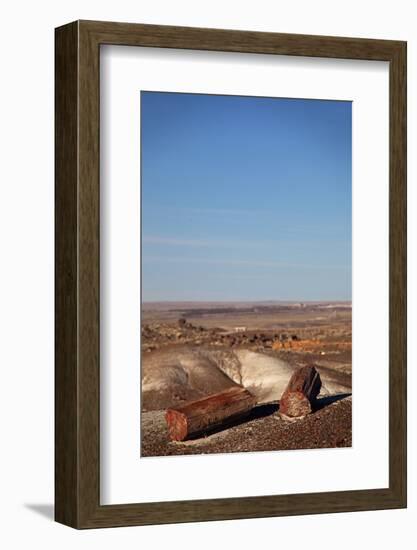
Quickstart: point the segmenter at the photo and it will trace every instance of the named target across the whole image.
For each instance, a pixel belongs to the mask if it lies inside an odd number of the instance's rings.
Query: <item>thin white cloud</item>
[[[143,256],[143,262],[156,262],[177,263],[181,263],[185,264],[190,263],[195,264],[228,265],[237,266],[260,267],[283,268],[308,269],[325,269],[346,270],[351,269],[347,266],[331,265],[299,264],[274,261],[267,261],[231,259],[220,259],[198,258],[194,258],[155,256]]]
[[[194,247],[207,246],[220,246],[223,242],[209,240],[199,239],[187,239],[167,237],[151,236],[144,236],[141,241],[145,244],[167,245],[176,246],[189,246]]]
[[[224,248],[247,247],[256,247],[254,248],[276,246],[279,244],[283,244],[283,242],[273,241],[253,241],[228,239],[215,240],[217,239],[192,239],[172,237],[156,236],[142,236],[142,244],[161,245],[183,247],[203,247]]]
[[[342,240],[346,239],[345,231],[350,232],[350,217],[347,212],[345,229],[341,228],[340,223],[336,225],[332,222],[325,222],[323,227],[315,227],[311,224],[306,224],[301,223],[299,218],[295,224],[290,225],[277,223],[277,217],[280,213],[280,206],[276,204],[275,208],[242,209],[238,208],[198,208],[175,206],[159,206],[159,211],[176,215],[191,215],[221,217],[237,217],[241,216],[253,222],[252,216],[256,216],[257,220],[273,220],[274,226],[274,230],[288,236],[309,236],[314,235],[333,240],[337,234]]]
[[[301,246],[317,247],[321,248],[324,243],[315,241],[295,241],[292,239],[282,239],[255,241],[231,239],[191,239],[175,237],[157,236],[142,236],[142,243],[146,245],[157,245],[181,247],[201,247],[224,248],[235,248],[239,247],[248,248],[268,248],[280,246],[303,247]]]

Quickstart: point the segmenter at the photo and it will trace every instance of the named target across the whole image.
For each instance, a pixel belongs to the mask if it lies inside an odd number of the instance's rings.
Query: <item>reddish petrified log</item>
[[[311,413],[316,399],[321,389],[321,381],[319,373],[314,366],[310,365],[299,368],[294,372],[285,390],[282,395],[279,406],[279,411],[281,416],[286,419],[290,419],[303,417]]]
[[[190,402],[180,407],[173,409],[167,409],[165,415],[170,439],[176,441],[181,441],[189,437],[200,433],[229,423],[249,413],[256,404],[256,398],[249,392],[241,387],[233,387],[219,393],[203,398],[199,400]]]

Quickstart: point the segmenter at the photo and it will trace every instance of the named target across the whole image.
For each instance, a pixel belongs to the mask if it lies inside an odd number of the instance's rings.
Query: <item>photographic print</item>
[[[81,529],[406,508],[407,504],[406,289],[407,43],[402,41],[79,20],[55,28],[55,521]],[[220,474],[232,466],[235,475],[202,475],[210,461]],[[352,444],[352,401],[355,419]]]
[[[351,101],[237,96],[141,91],[141,370],[141,457],[348,447],[352,445],[352,107]]]

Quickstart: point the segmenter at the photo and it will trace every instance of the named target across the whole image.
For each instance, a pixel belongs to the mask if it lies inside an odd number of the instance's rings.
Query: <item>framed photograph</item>
[[[384,509],[406,507],[406,42],[86,21],[77,21],[56,29],[56,520],[75,529]]]

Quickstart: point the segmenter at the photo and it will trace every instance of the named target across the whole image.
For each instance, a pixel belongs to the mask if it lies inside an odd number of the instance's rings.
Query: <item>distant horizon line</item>
[[[262,299],[256,300],[246,299],[218,300],[214,299],[206,300],[174,299],[160,299],[158,300],[142,300],[142,304],[163,303],[179,303],[177,302],[186,303],[243,303],[293,303],[297,304],[302,303],[352,303],[352,299],[308,299],[306,300],[302,299],[298,300],[290,299]]]

